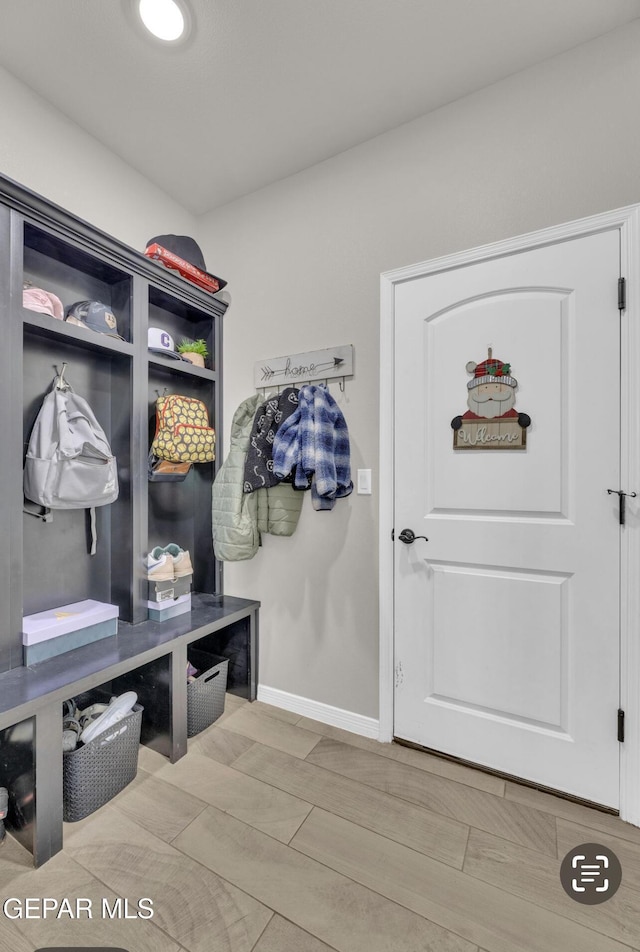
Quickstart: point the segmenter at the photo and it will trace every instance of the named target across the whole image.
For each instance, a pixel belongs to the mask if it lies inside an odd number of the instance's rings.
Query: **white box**
[[[191,592],[170,600],[165,600],[159,603],[151,600],[147,601],[147,606],[149,610],[149,619],[154,621],[163,622],[177,616],[191,611]]]
[[[25,664],[29,665],[46,659],[83,645],[117,634],[119,610],[118,606],[89,599],[23,617],[22,634]]]

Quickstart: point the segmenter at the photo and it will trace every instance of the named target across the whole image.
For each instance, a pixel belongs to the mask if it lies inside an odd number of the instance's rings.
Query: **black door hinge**
[[[626,309],[626,278],[620,277],[618,281],[618,309],[621,311]]]
[[[619,742],[624,742],[625,738],[625,725],[624,721],[625,717],[625,713],[622,709],[618,709],[617,718],[617,738]]]

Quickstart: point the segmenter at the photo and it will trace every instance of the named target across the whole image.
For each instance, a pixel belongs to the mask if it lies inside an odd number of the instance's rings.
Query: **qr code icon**
[[[598,904],[611,898],[617,892],[622,880],[622,872],[620,863],[616,855],[610,849],[599,844],[587,843],[574,848],[563,859],[560,872],[560,878],[566,893],[575,901],[585,904]]]

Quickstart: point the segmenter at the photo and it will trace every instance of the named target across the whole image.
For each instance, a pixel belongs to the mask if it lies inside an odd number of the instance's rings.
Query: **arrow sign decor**
[[[346,345],[322,350],[290,355],[258,361],[254,364],[254,385],[258,389],[288,385],[301,385],[311,382],[345,377],[353,375],[353,345]]]

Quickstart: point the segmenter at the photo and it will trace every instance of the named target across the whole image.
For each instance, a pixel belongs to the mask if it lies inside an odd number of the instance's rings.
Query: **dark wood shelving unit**
[[[141,741],[175,762],[187,752],[187,648],[192,645],[224,657],[243,659],[227,689],[253,701],[257,687],[258,602],[224,595],[222,566],[214,559],[211,534],[211,484],[220,462],[196,465],[182,483],[150,483],[147,478],[147,457],[157,395],[173,391],[204,400],[217,433],[222,432],[222,319],[228,304],[17,183],[0,176],[0,320],[8,332],[0,357],[0,380],[12,408],[21,399],[24,413],[9,413],[0,457],[1,511],[6,532],[0,552],[0,785],[9,788],[8,828],[31,851],[38,866],[62,848],[62,705],[65,700],[92,690],[114,693],[135,689],[144,708]],[[87,399],[106,432],[118,462],[120,493],[113,505],[98,508],[98,551],[88,556],[84,511],[55,511],[49,524],[23,511],[22,470],[29,435],[44,396],[64,361],[66,376],[76,391]],[[22,616],[88,598],[119,606],[118,634],[29,667],[23,665]],[[156,546],[175,542],[191,553],[194,571],[191,611],[161,624],[148,619],[145,554]],[[57,294],[65,307],[79,300],[100,300],[114,312],[122,340],[90,331],[22,307],[22,292],[25,281]],[[205,369],[147,351],[147,328],[160,326],[178,342],[183,337],[206,339],[210,355]]]

